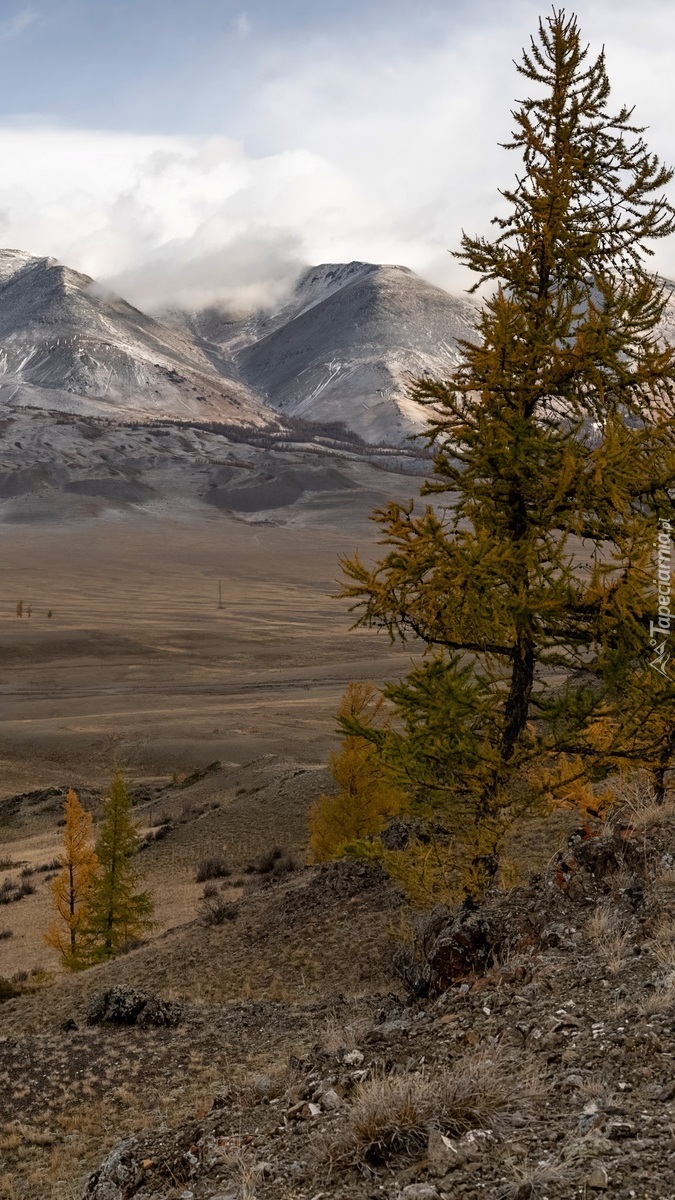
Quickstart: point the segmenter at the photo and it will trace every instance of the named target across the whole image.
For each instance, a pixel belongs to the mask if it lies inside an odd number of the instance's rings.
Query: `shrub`
[[[118,951],[118,954],[122,955],[127,954],[145,944],[144,939],[137,937],[130,937],[120,944]]]
[[[226,901],[222,896],[216,893],[215,895],[203,896],[198,908],[198,916],[203,925],[220,925],[227,921],[233,921],[239,916],[239,910],[235,903]]]
[[[0,1003],[17,997],[21,995],[21,990],[14,985],[11,981],[3,977],[0,977]]]
[[[16,880],[5,880],[0,887],[0,904],[7,904],[19,901],[28,895],[34,894],[36,890],[35,886],[24,879],[20,881]]]
[[[5,930],[0,930],[0,941],[7,940],[11,939],[14,935],[13,930],[7,929],[3,929]]]
[[[214,879],[225,878],[231,875],[231,871],[222,857],[215,856],[201,861],[198,865],[196,873],[196,882],[203,882]]]
[[[56,857],[48,862],[41,864],[35,868],[35,871],[39,873],[44,873],[58,871],[62,865],[60,858]]]
[[[485,1128],[507,1121],[509,1112],[525,1110],[543,1094],[540,1079],[532,1065],[509,1061],[504,1053],[497,1050],[464,1055],[449,1067],[441,1068],[432,1076],[423,1073],[399,1075],[373,1079],[359,1086],[344,1130],[335,1136],[326,1138],[319,1148],[324,1160],[344,1165],[383,1162],[396,1155],[415,1156],[426,1146],[430,1128],[436,1128],[447,1134],[456,1135],[473,1128]]]
[[[295,870],[296,864],[291,855],[281,847],[277,846],[262,854],[257,861],[246,868],[246,873],[258,873],[262,875],[270,875],[276,879],[286,873]]]

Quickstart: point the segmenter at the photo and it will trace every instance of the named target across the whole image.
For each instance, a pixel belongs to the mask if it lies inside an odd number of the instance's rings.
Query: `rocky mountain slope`
[[[20,251],[0,250],[0,409],[13,410],[24,407],[125,419],[157,417],[196,418],[259,426],[270,423],[270,414],[246,386],[234,379],[228,366],[190,334],[166,327],[95,284],[93,280],[48,258],[36,258]]]
[[[300,277],[289,300],[277,313],[239,320],[214,307],[191,317],[192,329],[215,344],[233,362],[243,380],[279,412],[322,422],[341,421],[368,442],[398,443],[425,426],[426,412],[406,396],[410,379],[427,371],[445,377],[458,360],[457,341],[474,335],[476,306],[425,282],[405,267],[355,262],[347,264],[325,264],[309,269]]]
[[[49,258],[37,258],[18,250],[1,250],[0,255],[0,407],[11,411],[28,408],[125,420],[162,418],[214,420],[248,426],[275,425],[278,412],[322,424],[341,423],[367,441],[396,445],[425,425],[425,411],[406,397],[409,379],[425,371],[446,374],[457,359],[456,339],[471,336],[475,307],[425,283],[406,268],[356,262],[311,268],[301,276],[287,302],[279,311],[236,316],[217,306],[199,313],[163,313],[159,319],[142,313],[89,278]]]
[[[37,258],[17,250],[1,250],[0,255],[0,409],[11,412],[27,408],[125,421],[162,419],[214,421],[248,427],[273,427],[292,416],[320,426],[342,425],[368,443],[396,446],[424,428],[429,412],[408,397],[410,382],[425,373],[446,378],[459,359],[458,343],[475,335],[476,305],[425,282],[405,267],[358,262],[319,265],[303,272],[282,308],[242,316],[218,305],[194,313],[167,311],[155,317],[142,313],[89,278],[49,258]],[[675,327],[675,290],[661,332],[671,341]]]

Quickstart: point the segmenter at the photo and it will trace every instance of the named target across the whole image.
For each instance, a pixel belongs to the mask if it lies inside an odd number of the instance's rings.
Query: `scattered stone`
[[[613,1140],[620,1140],[635,1137],[636,1133],[634,1125],[630,1121],[624,1120],[612,1120],[607,1127],[607,1136]]]
[[[611,1153],[614,1149],[613,1145],[605,1136],[590,1134],[582,1139],[568,1143],[563,1149],[562,1154],[563,1159],[569,1163],[579,1163],[587,1161],[604,1154]]]
[[[609,1184],[609,1179],[607,1170],[601,1165],[596,1165],[586,1179],[586,1186],[591,1189],[596,1190],[606,1190]]]
[[[439,1196],[437,1188],[433,1185],[422,1183],[409,1184],[404,1188],[401,1194],[403,1200],[436,1200]]]
[[[356,1049],[351,1051],[350,1051],[344,1055],[343,1061],[346,1065],[360,1067],[364,1060],[364,1055],[360,1050]]]
[[[464,1161],[466,1156],[457,1144],[436,1129],[430,1131],[427,1152],[427,1158],[430,1170],[433,1174],[444,1175],[450,1170],[457,1168]]]
[[[341,1107],[342,1101],[339,1095],[333,1088],[329,1088],[321,1095],[321,1106],[327,1111],[334,1111]]]
[[[254,1168],[254,1172],[259,1179],[269,1179],[273,1178],[275,1171],[273,1164],[265,1161],[257,1164]]]
[[[571,1074],[565,1078],[563,1086],[570,1090],[578,1090],[583,1084],[583,1078],[578,1074]]]
[[[507,929],[499,912],[471,906],[467,903],[455,914],[449,914],[442,910],[433,910],[422,937],[424,958],[435,984],[436,988],[446,987],[474,972],[481,972],[495,959],[507,936]]]

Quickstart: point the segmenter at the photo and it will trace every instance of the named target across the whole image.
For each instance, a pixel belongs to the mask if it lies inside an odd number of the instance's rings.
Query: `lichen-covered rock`
[[[89,1177],[84,1194],[84,1200],[124,1200],[134,1192],[142,1177],[142,1168],[138,1153],[138,1144],[135,1138],[130,1138],[119,1143],[109,1154],[98,1169]]]
[[[173,1027],[179,1024],[182,1019],[183,1012],[180,1004],[163,1000],[156,996],[142,992],[132,988],[118,986],[95,996],[88,1007],[87,1024],[92,1025],[106,1023],[124,1025],[135,1025],[140,1028],[159,1027]]]

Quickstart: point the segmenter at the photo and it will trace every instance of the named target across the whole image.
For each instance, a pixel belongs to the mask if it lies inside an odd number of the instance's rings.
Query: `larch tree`
[[[612,110],[604,54],[590,58],[575,17],[556,10],[540,26],[517,69],[533,94],[516,107],[510,148],[522,161],[491,238],[463,236],[458,256],[489,294],[478,315],[477,341],[462,343],[459,366],[450,380],[418,379],[411,394],[430,407],[429,440],[434,449],[434,473],[421,494],[434,497],[432,506],[392,503],[375,514],[387,553],[372,570],[355,558],[343,563],[359,624],[382,628],[425,649],[423,659],[403,681],[384,690],[399,716],[398,730],[361,730],[406,777],[412,793],[440,806],[471,864],[470,891],[477,895],[496,875],[508,826],[537,796],[559,762],[568,787],[572,762],[587,779],[600,778],[611,763],[649,760],[654,769],[669,770],[675,750],[675,688],[653,670],[657,532],[675,517],[675,353],[658,335],[669,291],[647,265],[653,242],[675,231],[675,211],[663,192],[673,175],[650,151],[630,109]],[[650,702],[660,716],[640,722],[640,707]],[[670,728],[666,763],[653,757],[664,751],[663,722]]]
[[[405,794],[395,784],[383,765],[375,747],[361,736],[346,733],[339,751],[331,755],[329,765],[337,790],[335,795],[322,795],[310,811],[310,850],[315,861],[326,861],[342,856],[346,847],[381,831],[388,818],[400,810],[406,799]],[[348,687],[338,710],[338,717],[356,721],[370,729],[381,724],[384,702],[372,683],[353,682]]]
[[[70,789],[64,803],[65,824],[63,829],[61,869],[50,884],[56,915],[45,937],[47,944],[59,951],[65,966],[70,970],[78,970],[90,964],[93,948],[88,923],[89,903],[99,868],[99,862],[94,848],[92,815],[83,808],[75,791]]]
[[[109,797],[106,802],[96,848],[100,869],[90,896],[88,907],[88,928],[97,946],[97,958],[108,958],[114,955],[127,940],[141,935],[152,926],[153,902],[150,892],[139,890],[139,874],[134,862],[140,839],[131,815],[131,799],[119,771],[113,778]]]

